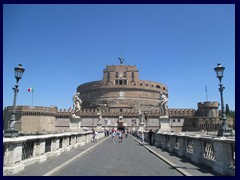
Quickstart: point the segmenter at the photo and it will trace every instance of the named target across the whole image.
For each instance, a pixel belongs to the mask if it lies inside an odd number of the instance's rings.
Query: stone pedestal
[[[72,131],[80,131],[81,129],[81,117],[77,116],[72,116],[70,119],[70,124],[69,129]]]
[[[140,123],[139,125],[138,132],[141,131],[141,132],[145,131],[144,128],[144,123]]]
[[[99,131],[102,130],[102,124],[100,123],[97,124],[97,129],[95,130]]]
[[[14,137],[18,137],[19,136],[18,131],[14,130],[5,130],[4,133],[4,137],[11,137],[9,138]]]
[[[218,136],[233,136],[233,129],[231,128],[226,128],[224,129],[219,129],[218,132]]]
[[[156,133],[171,132],[171,129],[169,124],[170,120],[168,116],[160,116],[159,119],[159,125],[160,123],[159,127],[160,125],[158,132]]]

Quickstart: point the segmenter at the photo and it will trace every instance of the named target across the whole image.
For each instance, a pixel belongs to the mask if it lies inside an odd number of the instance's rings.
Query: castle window
[[[160,89],[160,86],[158,85],[156,85],[156,88]]]
[[[118,85],[119,84],[117,79],[116,81],[115,79],[115,85]]]
[[[144,84],[140,83],[140,87],[141,86]]]
[[[121,80],[119,80],[119,85],[123,85],[123,81]]]
[[[110,82],[110,72],[108,72],[107,75],[107,82]]]
[[[134,82],[134,72],[132,72],[132,77],[131,75],[132,78],[132,82]]]
[[[148,84],[145,85],[148,86]]]
[[[118,73],[117,71],[115,77],[118,77]]]
[[[127,80],[124,80],[124,85],[127,85]]]
[[[124,77],[128,76],[127,75],[125,71],[124,73]]]
[[[173,119],[173,123],[175,123],[175,119]]]
[[[178,119],[178,123],[182,122],[180,121],[182,120]]]
[[[164,90],[166,90],[164,86],[163,89]]]

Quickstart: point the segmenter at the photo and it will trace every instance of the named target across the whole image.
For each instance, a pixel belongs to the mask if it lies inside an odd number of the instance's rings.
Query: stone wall
[[[12,175],[20,171],[24,170],[25,167],[36,163],[40,163],[45,161],[53,156],[58,156],[63,152],[68,151],[79,146],[82,146],[92,141],[92,131],[87,132],[69,132],[65,133],[53,134],[33,136],[28,136],[13,138],[3,138],[3,175]],[[104,137],[104,132],[99,132],[98,138]]]
[[[215,137],[203,135],[187,133],[154,133],[152,141],[154,142],[154,145],[166,151],[168,151],[174,155],[182,157],[186,157],[196,164],[201,164],[207,166],[216,172],[222,175],[228,175],[235,176],[235,137],[228,137],[230,138],[222,137]],[[148,132],[144,132],[144,140],[149,142]],[[131,133],[136,136],[137,135],[136,131]]]
[[[69,130],[69,123],[71,115],[71,111],[66,109],[62,110],[62,109],[58,110],[57,107],[42,107],[38,106],[34,107],[26,106],[17,106],[16,111],[16,129],[23,133],[42,133],[61,132]],[[130,129],[134,128],[131,123],[132,118],[136,120],[136,127],[139,123],[139,119],[138,110],[134,109],[124,109],[123,107],[121,112],[119,108],[108,109],[102,110],[102,123],[103,127],[113,128],[117,128],[117,123],[119,116],[123,116],[124,126]],[[96,109],[82,109],[78,114],[81,118],[82,127],[92,128],[92,126],[96,127],[98,122],[97,111]],[[195,114],[195,109],[169,109],[169,113],[170,119],[184,119]],[[160,115],[159,109],[154,109],[156,110],[146,111],[148,120],[147,128],[158,129],[159,125],[158,119]],[[3,118],[4,116],[4,129],[7,129],[7,124],[11,116],[12,106],[4,108]],[[180,127],[177,122],[173,123],[172,121],[171,125],[174,126],[174,131],[179,131]],[[104,121],[108,119],[110,124],[106,125]],[[93,120],[94,118],[94,125],[92,124]]]

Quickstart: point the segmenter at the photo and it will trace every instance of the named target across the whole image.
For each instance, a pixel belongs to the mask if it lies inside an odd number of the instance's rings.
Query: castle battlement
[[[200,102],[198,104],[198,108],[218,108],[219,107],[219,103],[214,101],[210,102],[212,101],[205,101],[207,102],[202,102],[204,103]]]

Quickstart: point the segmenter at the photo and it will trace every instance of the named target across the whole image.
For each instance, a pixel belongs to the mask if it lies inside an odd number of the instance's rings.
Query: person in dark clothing
[[[152,145],[152,137],[154,132],[153,132],[151,128],[148,134],[149,140],[150,145]]]

